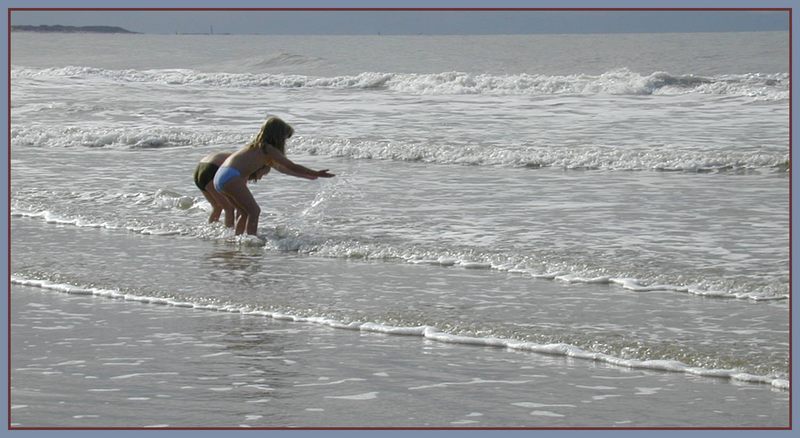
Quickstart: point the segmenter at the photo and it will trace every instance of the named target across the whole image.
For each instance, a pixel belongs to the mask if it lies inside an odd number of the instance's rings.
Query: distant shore
[[[136,34],[136,33],[120,27],[108,26],[75,26],[53,25],[41,25],[37,26],[31,25],[11,25],[11,32],[29,32],[52,33],[113,33]]]

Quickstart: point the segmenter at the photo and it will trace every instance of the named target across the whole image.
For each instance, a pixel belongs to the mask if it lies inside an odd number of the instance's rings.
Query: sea
[[[10,246],[11,427],[21,427],[787,427],[790,420],[790,89],[788,32],[542,35],[357,36],[80,34],[13,33],[10,38]],[[207,223],[211,207],[191,180],[196,163],[208,153],[237,150],[253,139],[269,116],[278,116],[296,129],[286,148],[289,159],[312,169],[329,169],[337,177],[310,181],[274,172],[249,186],[262,210],[257,239],[237,237],[220,223]]]

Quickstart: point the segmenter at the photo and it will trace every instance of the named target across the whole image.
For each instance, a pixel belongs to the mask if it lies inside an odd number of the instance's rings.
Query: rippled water
[[[69,35],[61,38],[15,33],[12,38],[12,111],[11,148],[12,272],[16,282],[100,294],[108,290],[195,306],[226,306],[344,326],[371,324],[383,331],[461,337],[627,364],[698,373],[716,373],[788,387],[789,204],[787,35],[782,33],[619,36],[525,37],[380,37],[301,38],[170,36],[115,36]],[[204,224],[210,208],[190,179],[196,162],[210,151],[233,150],[250,140],[268,114],[280,116],[296,128],[288,147],[288,157],[313,168],[329,168],[339,176],[333,180],[309,182],[274,174],[251,187],[262,209],[263,248],[238,241],[220,226]],[[564,50],[591,40],[593,57]],[[136,50],[144,38],[162,49],[147,53]],[[679,51],[689,40],[699,52]]]

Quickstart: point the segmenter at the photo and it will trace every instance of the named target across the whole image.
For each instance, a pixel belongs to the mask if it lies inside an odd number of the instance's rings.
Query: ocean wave
[[[720,172],[756,169],[769,169],[780,172],[787,172],[789,160],[788,152],[760,151],[683,150],[679,147],[662,145],[645,148],[633,148],[595,145],[562,147],[554,146],[533,146],[521,145],[498,148],[469,145],[441,144],[355,140],[343,138],[300,138],[291,143],[291,151],[356,159],[370,159],[465,165],[536,168],[556,168],[574,170],[617,170],[628,171],[651,170],[657,171]]]
[[[682,149],[676,146],[660,145],[638,148],[596,145],[561,147],[557,146],[509,145],[503,148],[428,142],[398,142],[332,137],[294,136],[288,146],[290,154],[302,154],[361,159],[419,162],[434,164],[531,168],[555,168],[573,170],[721,172],[734,172],[760,169],[777,172],[789,171],[789,151],[779,152],[766,150],[738,151]],[[251,140],[248,135],[236,132],[197,130],[158,127],[140,128],[125,127],[111,128],[32,126],[11,126],[11,147],[70,147],[144,149],[227,145],[233,149]]]
[[[210,145],[223,145],[227,144],[242,145],[251,139],[247,135],[224,132],[212,132],[179,128],[150,127],[144,128],[131,128],[127,127],[113,128],[71,127],[11,126],[11,147],[78,147],[101,148],[106,147],[132,149],[152,149]]]
[[[10,283],[23,286],[34,287],[75,295],[88,295],[144,303],[232,313],[270,318],[285,321],[318,324],[334,328],[386,334],[391,335],[416,336],[432,341],[446,343],[500,348],[581,359],[629,368],[681,373],[712,378],[727,379],[734,382],[743,382],[767,384],[776,389],[789,390],[791,385],[789,380],[771,375],[756,375],[736,369],[720,369],[691,366],[677,360],[643,360],[619,357],[599,352],[593,352],[567,343],[557,343],[547,344],[490,336],[467,336],[451,333],[434,326],[395,326],[378,322],[366,321],[347,322],[316,315],[294,315],[286,312],[255,309],[248,305],[220,304],[155,296],[145,293],[127,292],[123,290],[56,282],[11,274]]]
[[[113,70],[90,67],[72,66],[42,69],[12,66],[11,81],[26,78],[38,79],[51,78],[62,78],[67,80],[98,79],[122,82],[149,83],[176,86],[203,86],[223,88],[273,87],[278,88],[321,88],[367,90],[381,90],[424,95],[452,95],[475,94],[502,95],[676,95],[696,93],[716,95],[749,97],[759,100],[785,100],[789,98],[789,73],[756,73],[712,76],[678,75],[662,72],[643,74],[624,69],[613,70],[599,75],[577,74],[570,75],[514,74],[504,75],[457,72],[423,73],[363,72],[359,74],[328,77],[259,73],[212,73],[183,69],[141,70]],[[310,62],[306,59],[296,60],[289,53],[261,61],[261,67],[270,66],[276,62]]]
[[[760,283],[734,285],[722,280],[698,279],[695,283],[671,282],[666,276],[656,275],[649,279],[633,278],[620,274],[610,274],[588,267],[584,264],[558,260],[548,260],[529,254],[513,254],[470,249],[442,248],[428,248],[380,243],[367,243],[355,240],[309,239],[297,231],[280,226],[273,231],[265,233],[267,248],[283,251],[295,251],[323,257],[366,260],[397,261],[414,264],[425,264],[446,267],[459,267],[464,269],[493,270],[526,276],[538,280],[550,280],[569,283],[600,284],[614,285],[633,292],[646,292],[661,291],[681,293],[711,298],[749,300],[754,302],[784,300],[789,298],[785,285]]]
[[[308,232],[303,225],[282,224],[264,229],[258,239],[243,239],[218,223],[202,225],[159,221],[146,214],[112,215],[108,217],[87,216],[78,212],[60,211],[47,202],[48,196],[41,195],[42,201],[33,200],[37,195],[29,195],[25,201],[18,192],[11,204],[11,216],[40,220],[53,224],[124,231],[144,235],[192,237],[207,240],[215,240],[242,247],[263,247],[263,251],[292,252],[326,258],[423,264],[451,268],[498,271],[527,277],[533,280],[547,280],[567,283],[604,284],[637,293],[660,291],[717,299],[730,299],[756,302],[789,300],[788,286],[782,278],[737,281],[699,277],[688,273],[679,274],[680,280],[669,274],[646,272],[635,274],[623,271],[623,267],[616,273],[588,265],[584,261],[559,258],[543,249],[540,253],[518,253],[476,249],[468,247],[450,247],[422,246],[399,242],[368,241],[319,233],[313,226]],[[189,196],[170,190],[159,190],[153,194],[99,194],[92,202],[110,203],[115,197],[119,202],[205,215],[210,207],[202,197]]]

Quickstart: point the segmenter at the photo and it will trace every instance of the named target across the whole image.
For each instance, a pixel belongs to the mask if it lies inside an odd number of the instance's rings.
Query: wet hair
[[[294,132],[293,128],[278,117],[270,117],[264,124],[256,138],[249,144],[249,148],[261,148],[263,151],[267,145],[271,145],[285,154],[285,145],[286,139],[292,136]]]

